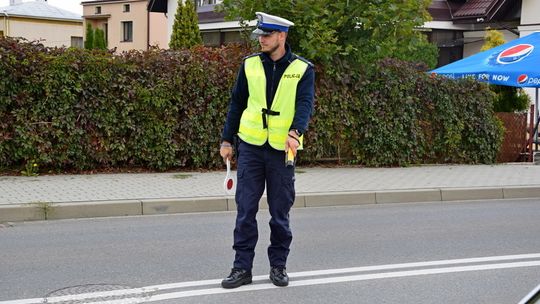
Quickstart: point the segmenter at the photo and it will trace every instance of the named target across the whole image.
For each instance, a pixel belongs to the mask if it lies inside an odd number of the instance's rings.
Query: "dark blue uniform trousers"
[[[236,252],[234,267],[251,271],[255,252],[255,248],[258,238],[258,232],[256,216],[259,208],[259,202],[266,185],[267,197],[271,219],[269,223],[271,229],[270,244],[268,248],[268,255],[270,266],[285,266],[292,238],[292,234],[289,224],[289,212],[294,202],[295,197],[294,182],[294,167],[285,167],[285,153],[271,148],[268,143],[262,146],[256,146],[240,141],[237,158],[238,162],[236,198],[237,212],[236,225],[234,231],[234,243],[233,248]]]

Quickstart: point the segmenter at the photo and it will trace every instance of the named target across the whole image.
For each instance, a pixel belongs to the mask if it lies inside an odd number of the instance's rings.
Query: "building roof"
[[[487,14],[490,8],[494,6],[497,0],[471,0],[462,5],[462,6],[455,14],[456,17],[473,16],[483,15]]]
[[[46,1],[35,1],[33,2],[24,2],[4,7],[0,7],[0,12],[5,12],[11,16],[27,17],[31,18],[42,19],[52,19],[59,20],[78,21],[82,21],[81,15],[49,5]]]
[[[207,6],[198,7],[197,10],[198,19],[200,24],[206,23],[223,22],[225,19],[225,13],[223,12],[217,12],[215,9],[216,5],[205,5]]]
[[[521,6],[521,0],[432,0],[428,10],[434,21],[452,21],[455,23],[473,23],[496,22],[503,20],[507,21],[513,19],[516,11],[518,11]]]
[[[515,5],[519,1],[513,0],[469,0],[460,7],[454,14],[454,19],[481,18],[485,21],[490,21],[496,16],[498,16],[507,11],[510,6]]]
[[[148,11],[152,12],[167,13],[168,9],[167,0],[149,0],[148,5],[147,7]]]
[[[429,6],[428,11],[432,17],[436,21],[451,21],[453,18],[453,13],[457,11],[463,3],[453,1],[441,0],[433,0]]]
[[[85,0],[87,1],[83,1],[80,3],[84,6],[85,5],[102,4],[119,3],[128,2],[132,2],[149,1],[147,0]]]
[[[198,16],[199,24],[222,22],[224,21],[225,13],[223,12],[218,12],[215,10],[216,4],[208,5],[201,6],[196,8]],[[147,8],[150,12],[164,13],[168,13],[168,4],[167,0],[149,0]]]

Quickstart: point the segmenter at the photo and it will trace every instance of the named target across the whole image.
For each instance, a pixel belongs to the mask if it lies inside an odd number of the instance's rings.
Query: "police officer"
[[[271,216],[270,224],[271,232],[268,254],[270,266],[270,279],[276,286],[287,286],[289,281],[286,271],[286,264],[292,237],[289,221],[289,212],[295,200],[294,179],[294,166],[286,166],[285,159],[288,150],[296,157],[297,150],[302,148],[302,136],[306,130],[312,113],[314,97],[314,69],[310,62],[292,53],[290,47],[286,42],[289,27],[295,24],[286,19],[257,11],[258,24],[252,35],[257,36],[262,51],[244,58],[233,89],[227,118],[222,135],[220,153],[224,160],[233,158],[233,138],[238,135],[237,176],[238,180],[236,194],[237,213],[233,248],[236,252],[233,267],[229,276],[222,281],[223,288],[235,288],[252,282],[252,267],[258,235],[256,216],[259,206],[259,202],[266,185],[267,199]]]

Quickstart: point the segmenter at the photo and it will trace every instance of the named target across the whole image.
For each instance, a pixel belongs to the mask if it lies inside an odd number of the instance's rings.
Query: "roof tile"
[[[20,3],[13,5],[4,7],[0,7],[0,12],[5,12],[10,15],[23,16],[27,17],[40,18],[64,19],[67,20],[77,20],[82,21],[82,17],[78,14],[67,11],[48,4],[44,1],[35,1],[33,2],[26,2]]]
[[[499,0],[469,0],[461,6],[461,8],[456,12],[454,14],[455,17],[479,16],[485,16],[489,10]]]

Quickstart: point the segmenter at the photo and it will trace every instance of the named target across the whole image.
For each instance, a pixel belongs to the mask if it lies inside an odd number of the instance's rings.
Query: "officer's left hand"
[[[223,141],[221,145],[220,146],[220,154],[224,161],[225,164],[227,160],[232,160],[233,154],[233,149],[231,143],[230,143],[227,141]]]
[[[292,151],[294,156],[296,157],[298,147],[300,146],[298,137],[294,131],[290,131],[285,144],[285,151],[289,151],[289,147]],[[295,138],[291,138],[292,135]]]

